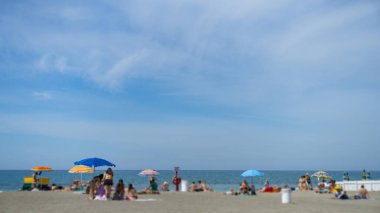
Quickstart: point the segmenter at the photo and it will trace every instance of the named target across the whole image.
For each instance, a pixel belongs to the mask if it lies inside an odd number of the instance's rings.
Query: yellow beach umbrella
[[[45,166],[36,166],[31,169],[34,171],[52,171],[53,169],[51,167]]]
[[[81,184],[82,182],[82,174],[85,173],[92,173],[95,171],[92,168],[84,165],[79,165],[75,166],[69,170],[69,173],[80,173],[81,175]]]
[[[83,165],[78,165],[76,166],[75,166],[69,170],[69,173],[93,173],[94,171],[93,169],[87,166]]]

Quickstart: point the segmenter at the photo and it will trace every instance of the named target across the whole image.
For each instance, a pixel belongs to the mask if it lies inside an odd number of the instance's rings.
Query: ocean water
[[[212,188],[216,191],[225,191],[232,188],[237,189],[239,188],[239,183],[244,180],[251,182],[251,177],[245,178],[240,176],[240,174],[245,171],[231,170],[181,170],[180,173],[182,180],[188,180],[189,184],[193,181],[204,180]],[[273,185],[283,186],[284,184],[288,184],[293,187],[297,187],[299,177],[303,175],[307,172],[311,174],[316,171],[264,171],[264,176],[252,178],[253,182],[257,188],[262,187],[265,181],[269,180],[270,184]],[[22,186],[24,177],[30,176],[34,173],[29,170],[0,170],[0,191],[9,191],[18,190]],[[148,177],[137,175],[141,171],[133,170],[114,170],[115,183],[118,179],[122,178],[125,184],[132,183],[139,190],[145,188],[148,184]],[[57,170],[55,171],[43,172],[41,176],[46,177],[50,179],[50,184],[54,183],[58,185],[67,186],[71,184],[73,180],[80,180],[80,174],[73,174],[69,173],[65,170]],[[165,180],[171,183],[171,179],[174,175],[173,170],[160,170],[156,180],[160,186]],[[327,171],[335,180],[340,181],[342,180],[344,171]],[[351,180],[361,180],[361,171],[348,171]],[[380,180],[380,171],[371,171],[371,179]],[[83,174],[83,181],[89,181],[93,176],[93,174]],[[317,178],[312,178],[313,186],[315,186],[317,182]],[[101,174],[105,170],[96,171],[96,175]],[[175,186],[171,184],[169,189],[174,190]]]

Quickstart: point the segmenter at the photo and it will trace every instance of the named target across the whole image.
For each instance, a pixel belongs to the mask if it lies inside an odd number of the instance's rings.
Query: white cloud
[[[358,27],[366,18],[370,18],[377,13],[378,9],[372,5],[368,4],[360,4],[358,5],[351,5],[337,9],[315,14],[306,15],[301,19],[289,24],[288,29],[279,35],[279,40],[273,44],[276,58],[279,58],[283,60],[289,59],[300,60],[305,64],[305,61],[316,62],[327,60],[334,60],[338,57],[343,57],[347,55],[347,51],[354,51],[361,50],[361,48],[368,48],[368,46],[363,46],[352,49],[352,47],[357,47],[349,44],[351,42],[355,43],[361,40],[362,44],[367,41],[359,39],[366,36],[366,32],[360,32]]]
[[[63,72],[67,71],[67,57],[63,56],[58,56],[51,54],[43,54],[40,58],[37,63],[37,69],[44,72]]]
[[[146,1],[108,2],[109,10],[105,11],[93,4],[86,7],[74,7],[54,8],[51,13],[58,11],[61,16],[49,16],[49,21],[34,20],[29,22],[16,16],[8,27],[14,34],[22,35],[24,43],[15,42],[15,46],[21,49],[27,47],[38,55],[37,68],[41,70],[59,72],[88,80],[107,90],[121,90],[129,80],[140,78],[157,80],[171,90],[167,93],[203,98],[210,104],[229,106],[251,107],[258,103],[264,103],[272,101],[269,97],[282,96],[282,92],[304,92],[311,88],[317,88],[337,76],[343,76],[348,72],[354,73],[352,65],[364,64],[378,53],[380,42],[378,38],[379,24],[373,21],[377,18],[378,6],[370,2],[350,4],[332,7],[324,1],[311,2],[285,1],[243,1],[164,1],[147,3]],[[44,10],[26,10],[33,17],[37,14],[43,16],[49,8],[48,4]],[[63,23],[58,27],[48,21]],[[33,21],[42,22],[41,26],[35,25]],[[346,61],[351,62],[344,67]]]
[[[51,92],[45,91],[35,91],[37,92],[33,92],[33,96],[41,100],[49,100],[53,99],[53,94],[52,96]]]
[[[91,75],[98,84],[106,88],[114,90],[119,89],[122,85],[126,77],[133,77],[134,75],[138,75],[139,70],[136,71],[138,63],[145,59],[149,54],[149,50],[143,49],[139,51],[130,55],[124,57],[113,64],[112,67],[107,70],[100,70],[96,69],[91,71]]]

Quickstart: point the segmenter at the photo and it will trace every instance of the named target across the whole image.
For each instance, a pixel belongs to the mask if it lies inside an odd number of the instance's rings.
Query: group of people
[[[138,194],[159,194],[159,190],[154,176],[151,176],[149,180],[149,184],[144,190],[137,192],[133,184],[129,183],[126,191],[123,179],[119,179],[118,183],[116,184],[114,192],[111,198],[112,187],[114,183],[113,178],[113,172],[111,168],[108,168],[105,173],[95,177],[91,180],[86,192],[89,196],[89,199],[94,200],[135,200],[138,198]],[[161,189],[169,191],[169,184],[165,181]]]
[[[368,171],[366,171],[365,168],[362,172],[362,179],[365,180],[370,180],[371,178],[371,173]]]
[[[321,182],[319,182],[317,186],[314,190],[316,193],[330,193],[335,192],[336,188],[337,188],[336,181],[332,179],[331,179],[328,181],[327,182],[324,178]]]
[[[360,188],[358,193],[352,196],[352,199],[369,199],[369,194],[367,188],[366,190],[364,185],[361,185],[361,188]],[[350,199],[350,196],[347,194],[348,193],[340,188],[336,189],[335,198],[345,200]]]
[[[256,189],[254,185],[249,186],[248,182],[245,179],[240,185],[239,190],[240,194],[251,195],[256,195]]]
[[[240,183],[239,190],[238,192],[233,189],[231,189],[224,194],[229,195],[254,195],[258,194],[255,192],[257,192],[256,188],[254,184],[249,185],[247,181],[245,179],[244,181]],[[262,189],[258,190],[261,192],[279,192],[281,191],[281,187],[277,186],[276,185],[272,186],[269,184],[269,180],[266,180],[262,188]],[[285,183],[284,188],[288,188],[290,187],[286,184]]]
[[[197,185],[195,181],[194,180],[191,184],[189,190],[191,192],[196,192],[213,191],[213,189],[207,186],[206,181],[199,180]]]
[[[307,172],[306,174],[302,176],[299,178],[299,182],[298,186],[299,190],[311,190],[313,189],[312,184],[311,178],[309,174]]]

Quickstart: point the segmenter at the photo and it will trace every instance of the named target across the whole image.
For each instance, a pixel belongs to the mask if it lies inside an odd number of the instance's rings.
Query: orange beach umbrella
[[[34,171],[52,171],[53,169],[51,167],[45,166],[36,166],[31,169]]]

